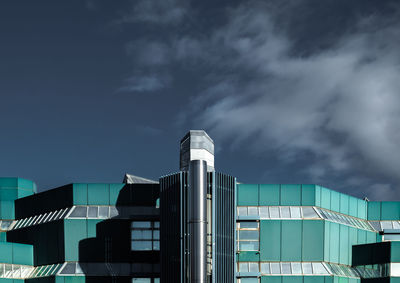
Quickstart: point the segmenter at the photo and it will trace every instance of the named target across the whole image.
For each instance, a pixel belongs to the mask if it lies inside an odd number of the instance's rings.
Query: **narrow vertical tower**
[[[204,130],[191,130],[182,139],[180,145],[180,172],[160,177],[160,242],[161,264],[161,283],[231,283],[235,281],[235,197],[236,179],[231,176],[215,172],[214,165],[214,143]]]
[[[207,259],[207,163],[203,160],[192,160],[189,165],[189,204],[190,202],[189,211],[189,219],[188,223],[189,227],[190,256],[189,267],[189,282],[198,283],[206,283]]]

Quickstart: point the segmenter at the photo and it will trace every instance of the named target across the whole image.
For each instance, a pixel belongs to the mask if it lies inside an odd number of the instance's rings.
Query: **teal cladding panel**
[[[328,188],[321,187],[321,206],[322,208],[331,209],[331,190],[327,189]]]
[[[304,276],[304,283],[325,283],[325,277],[323,276]]]
[[[361,199],[357,199],[358,204],[357,205],[358,210],[357,214],[357,218],[358,217],[362,219],[367,219],[367,202]]]
[[[284,206],[291,206],[289,205],[296,206],[301,205],[301,185],[281,185],[281,199],[280,204]]]
[[[238,184],[237,187],[238,191],[237,200],[238,205],[249,205],[258,206],[259,204],[258,200],[259,198],[259,186],[255,184]]]
[[[340,193],[335,191],[331,191],[331,210],[333,211],[340,212]]]
[[[6,200],[8,201],[0,201],[0,218],[3,219],[14,219],[15,217],[14,201]]]
[[[282,237],[281,248],[282,246],[281,255],[281,261],[301,261],[302,257],[302,220],[287,220],[282,222]]]
[[[338,263],[339,263],[339,254],[340,248],[339,244],[340,240],[340,224],[334,223],[329,223],[330,225],[330,232],[329,251],[329,262]]]
[[[316,186],[314,185],[302,185],[302,189],[301,187],[302,193],[301,199],[302,201],[302,205],[305,206],[315,206],[316,204]]]
[[[391,262],[394,262],[399,263],[400,261],[400,242],[396,242],[395,241],[391,242]]]
[[[123,189],[124,185],[125,184],[110,184],[110,194],[109,199],[110,205],[115,206],[117,203],[118,197],[121,190]]]
[[[241,251],[238,256],[238,261],[243,262],[256,262],[260,261],[260,253],[255,251]]]
[[[13,263],[15,264],[28,265],[33,265],[33,246],[29,245],[19,244],[13,244]]]
[[[1,242],[0,245],[0,263],[18,264],[25,265],[33,265],[33,246],[29,245],[22,244],[16,243]]]
[[[263,184],[259,185],[259,204],[265,206],[276,206],[280,204],[280,185],[276,184]]]
[[[109,189],[109,184],[88,184],[88,205],[109,205],[109,194],[110,196]]]
[[[381,202],[368,202],[368,220],[381,220]]]
[[[349,197],[349,215],[351,216],[358,217],[357,214],[358,216],[357,199],[358,198],[353,197]]]
[[[65,250],[65,261],[79,261],[79,242],[87,237],[87,220],[82,219],[64,219],[64,228]]]
[[[282,283],[282,276],[264,276],[262,277],[261,278],[260,283]]]
[[[88,192],[87,188],[89,186],[86,184],[73,184],[73,203],[76,205],[87,205],[88,203]]]
[[[303,283],[303,278],[300,276],[282,276],[282,283]]]
[[[321,188],[320,186],[316,186],[315,189],[315,205],[319,207],[321,207]]]
[[[302,224],[303,224],[302,245],[302,261],[322,261],[324,254],[324,221],[314,220],[304,220]]]
[[[381,220],[400,220],[400,202],[381,202]]]
[[[339,228],[340,235],[339,248],[339,263],[349,265],[352,263],[349,263],[349,245],[348,247],[349,239],[349,226],[344,225],[340,225]]]
[[[87,222],[87,236],[88,238],[92,237],[96,237],[96,226],[98,223],[104,221],[100,219],[88,219]]]
[[[265,221],[260,221],[260,257],[261,261],[281,261],[280,255],[281,245],[281,220],[267,220]]]
[[[340,194],[340,213],[348,215],[349,213],[349,196],[345,194]]]

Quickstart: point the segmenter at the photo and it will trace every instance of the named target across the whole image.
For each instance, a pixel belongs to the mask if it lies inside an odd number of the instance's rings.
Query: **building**
[[[34,182],[19,178],[0,178],[0,283],[14,283],[131,282],[142,283],[171,282],[185,283],[192,282],[283,283],[400,282],[400,202],[376,202],[363,200],[316,185],[302,184],[248,184],[236,183],[236,178],[215,171],[213,141],[204,131],[190,131],[181,141],[180,171],[166,175],[155,181],[127,174],[121,184],[71,184],[38,193]]]

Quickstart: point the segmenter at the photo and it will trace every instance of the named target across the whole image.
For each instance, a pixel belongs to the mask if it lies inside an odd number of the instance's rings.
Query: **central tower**
[[[235,281],[235,198],[236,178],[215,172],[214,165],[214,143],[204,130],[191,130],[182,138],[180,146],[180,171],[160,178],[160,197],[161,221],[160,225],[161,241],[161,283],[173,282],[188,283],[230,283]]]

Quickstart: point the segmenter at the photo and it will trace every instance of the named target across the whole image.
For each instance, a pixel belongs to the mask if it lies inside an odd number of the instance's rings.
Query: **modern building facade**
[[[236,178],[216,171],[213,140],[203,131],[190,131],[181,141],[180,171],[166,175],[155,181],[127,174],[121,184],[71,184],[39,193],[34,182],[19,178],[0,178],[0,283],[63,283],[82,282],[190,283],[194,282],[215,283],[311,283],[400,282],[400,202],[376,202],[363,200],[316,185],[302,184],[245,184],[236,182]]]

